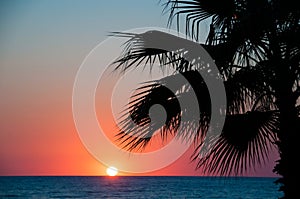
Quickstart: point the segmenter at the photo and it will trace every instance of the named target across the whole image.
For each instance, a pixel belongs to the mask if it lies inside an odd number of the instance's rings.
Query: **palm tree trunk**
[[[280,156],[280,160],[276,161],[278,162],[273,171],[282,176],[277,182],[281,183],[280,190],[284,192],[284,198],[294,198],[299,193],[299,189],[296,185],[298,180],[296,177],[299,171],[299,167],[297,157],[297,150],[299,143],[298,134],[300,133],[299,128],[299,124],[297,124],[298,117],[297,112],[295,106],[295,102],[293,98],[292,93],[289,89],[283,89],[280,95],[279,110],[280,108],[280,130],[278,134],[279,140],[280,140],[277,144],[279,150]]]

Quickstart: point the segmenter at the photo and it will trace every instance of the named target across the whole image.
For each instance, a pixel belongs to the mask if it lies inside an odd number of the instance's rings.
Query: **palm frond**
[[[180,46],[174,46],[172,50],[168,51],[163,49],[149,48],[149,46],[152,46],[152,43],[158,42],[164,39],[163,41],[172,44],[176,43],[176,40],[181,38],[179,38],[170,34],[159,32],[161,31],[149,31],[139,34],[127,33],[117,32],[113,32],[113,36],[124,37],[129,37],[130,39],[124,44],[125,46],[122,55],[112,64],[117,64],[116,70],[119,69],[125,71],[131,67],[136,67],[142,65],[150,65],[150,71],[155,63],[159,63],[162,70],[164,70],[164,66],[168,65],[174,68],[178,71],[186,71],[192,68],[192,64],[183,58],[183,54],[186,53],[186,49]]]
[[[204,155],[204,156],[200,153],[202,145],[197,146],[192,159],[198,161],[197,168],[203,168],[205,172],[213,174],[226,175],[245,173],[249,168],[255,168],[256,164],[264,164],[268,156],[268,152],[274,147],[277,140],[276,132],[278,132],[279,120],[279,115],[277,111],[269,111],[265,112],[253,111],[243,114],[228,115],[226,118],[225,125],[222,134],[217,140],[211,151]]]
[[[193,38],[197,40],[199,35],[200,27],[200,22],[210,17],[213,17],[214,24],[219,27],[227,23],[228,19],[231,20],[234,15],[236,5],[234,0],[228,0],[220,1],[212,0],[208,1],[204,0],[192,0],[188,1],[182,0],[168,0],[165,4],[165,10],[168,10],[170,13],[168,24],[172,24],[174,19],[178,20],[177,21],[177,27],[179,30],[180,24],[180,18],[182,15],[185,16],[186,32],[188,36],[189,34]]]
[[[300,31],[299,16],[298,19],[292,19],[288,21],[284,21],[286,22],[280,26],[278,33],[278,42],[280,46],[281,52],[283,57],[288,60],[291,60],[299,56],[300,52],[300,41],[299,37]]]
[[[120,141],[124,148],[131,150],[136,149],[143,149],[149,142],[156,132],[158,130],[161,128],[160,135],[164,140],[170,132],[172,134],[178,127],[180,123],[180,109],[179,102],[171,91],[165,87],[155,83],[151,83],[140,88],[140,92],[133,96],[132,99],[124,113],[120,118],[120,123],[122,131],[117,134],[118,141]],[[149,114],[150,107],[156,104],[159,104],[163,106],[167,113],[167,118],[165,124],[162,126],[155,125],[160,121],[151,121]],[[171,128],[175,130],[171,132]]]
[[[182,73],[168,76],[156,81],[146,83],[138,89],[138,92],[132,97],[130,102],[124,111],[125,113],[121,116],[120,121],[122,131],[117,134],[117,138],[123,147],[130,150],[137,149],[144,149],[158,130],[163,140],[170,134],[187,141],[197,141],[204,138],[209,124],[211,111],[209,93],[205,83],[197,71],[189,71]],[[149,116],[149,108],[155,104],[159,104],[163,106],[167,114],[166,120],[164,124],[158,122],[152,121]],[[184,104],[180,104],[178,100],[187,101],[192,97],[190,94],[192,89],[194,93],[195,93],[199,103],[200,115],[195,115],[195,107],[188,103]],[[177,79],[177,75],[183,75],[188,80],[188,84],[178,84]],[[177,92],[173,94],[168,88],[171,83]],[[179,133],[177,130],[181,127]]]
[[[206,62],[209,60],[203,59],[205,55],[197,54],[190,49],[196,49],[201,47],[205,49],[212,51],[224,52],[225,48],[211,48],[206,45],[202,45],[186,39],[167,33],[159,31],[148,31],[140,34],[135,34],[129,33],[127,35],[130,39],[124,44],[125,46],[122,55],[112,64],[116,64],[116,69],[122,69],[120,70],[125,71],[132,67],[136,67],[142,65],[146,66],[146,65],[150,66],[150,72],[155,62],[160,64],[162,70],[165,70],[169,67],[173,67],[176,71],[183,72],[193,70],[205,70],[207,71],[212,68]],[[220,74],[214,70],[210,72],[210,76],[213,75],[219,78]],[[116,37],[120,35],[124,37],[127,33],[114,33]],[[161,47],[161,43],[168,44],[168,50],[158,48],[163,48],[167,46],[162,45]],[[220,58],[221,54],[217,57]],[[168,65],[168,67],[164,66]],[[211,74],[216,73],[218,74]]]
[[[262,42],[258,44],[251,43],[250,41],[246,41],[242,43],[234,44],[231,40],[226,42],[215,45],[201,45],[211,56],[214,60],[219,70],[225,79],[230,75],[234,74],[238,70],[249,67],[252,68],[256,65],[259,67],[265,61],[269,55]]]
[[[263,104],[265,110],[274,110],[277,108],[276,103],[276,97],[274,94],[274,85],[272,77],[273,72],[270,68],[265,66],[263,62],[258,65],[241,69],[231,73],[231,74],[224,83],[225,84],[227,99],[227,112],[230,114],[240,113],[244,113],[258,107]]]

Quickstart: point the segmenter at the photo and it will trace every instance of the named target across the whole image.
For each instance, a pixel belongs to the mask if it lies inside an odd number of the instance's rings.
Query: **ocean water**
[[[168,198],[197,198],[240,199],[273,199],[283,196],[278,190],[278,186],[274,184],[275,178],[233,177],[144,177],[122,177],[117,177],[0,177],[0,198],[106,198],[110,199],[127,198],[157,198],[161,199]]]

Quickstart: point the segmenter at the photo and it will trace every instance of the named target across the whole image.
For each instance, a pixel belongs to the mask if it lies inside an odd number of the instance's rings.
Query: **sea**
[[[136,176],[132,177],[126,176],[104,177],[106,176],[96,177],[49,177],[0,177],[0,198],[104,198],[111,199],[128,198],[132,199],[137,198],[154,198],[163,199],[198,198],[235,199],[273,199],[282,197],[282,193],[278,191],[279,187],[274,182],[277,178],[245,177],[181,177],[146,176],[148,177]]]

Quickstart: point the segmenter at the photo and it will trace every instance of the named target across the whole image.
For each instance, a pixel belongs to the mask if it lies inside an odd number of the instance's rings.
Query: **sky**
[[[162,7],[157,0],[142,1],[138,0],[112,0],[108,1],[90,0],[12,0],[0,2],[0,136],[0,175],[105,175],[106,166],[93,157],[84,146],[78,135],[72,115],[72,97],[73,87],[77,71],[85,58],[94,47],[106,39],[110,31],[119,31],[142,27],[159,27],[166,28],[168,16],[162,14]],[[148,173],[142,173],[138,175],[204,175],[200,170],[195,171],[196,164],[190,162],[191,148],[180,158],[172,164],[162,169]],[[248,174],[254,176],[274,176],[272,170],[277,154],[273,153],[268,164]],[[121,172],[120,175],[137,175],[132,173]]]

